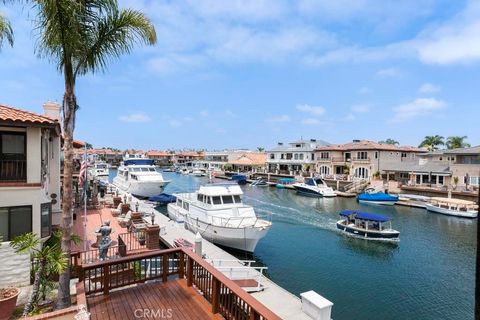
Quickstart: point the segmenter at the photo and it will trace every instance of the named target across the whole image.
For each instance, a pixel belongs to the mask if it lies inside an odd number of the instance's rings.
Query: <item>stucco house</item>
[[[316,160],[316,170],[319,174],[344,179],[351,177],[365,179],[370,179],[377,175],[386,174],[385,169],[405,164],[414,164],[418,162],[418,155],[426,152],[426,150],[409,146],[398,146],[366,140],[354,140],[348,143],[332,145],[320,147],[315,150]]]
[[[30,270],[29,257],[16,255],[7,243],[17,235],[31,232],[35,233],[41,238],[46,238],[51,235],[52,225],[59,225],[61,213],[60,202],[60,170],[61,136],[59,119],[60,115],[60,107],[57,103],[48,102],[43,105],[45,114],[41,115],[28,111],[22,110],[4,105],[0,105],[0,234],[3,239],[0,249],[0,286],[29,284]]]
[[[267,170],[271,173],[293,175],[308,172],[314,172],[316,161],[315,149],[329,145],[325,141],[313,139],[307,140],[301,140],[292,142],[285,144],[280,142],[274,147],[266,151],[267,155]]]

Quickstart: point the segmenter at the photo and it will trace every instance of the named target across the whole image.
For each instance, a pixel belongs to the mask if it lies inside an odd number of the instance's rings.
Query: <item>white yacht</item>
[[[113,184],[121,190],[129,193],[135,196],[143,198],[154,196],[163,193],[165,187],[170,181],[164,180],[162,174],[156,170],[153,160],[141,155],[130,156],[127,154],[118,169],[117,175],[113,180]]]
[[[314,196],[321,197],[336,197],[336,194],[332,188],[327,186],[327,184],[320,178],[306,178],[303,183],[295,183],[292,185],[298,193]]]
[[[236,249],[249,252],[253,252],[259,240],[266,235],[272,224],[271,222],[257,217],[253,207],[243,204],[242,199],[243,192],[238,184],[210,184],[200,187],[199,191],[192,193],[186,193],[174,194],[177,198],[176,202],[168,204],[168,213],[169,217],[179,222],[184,221],[187,228],[195,233],[199,232],[205,239],[217,244]]]
[[[203,177],[207,175],[205,169],[198,168],[194,168],[191,172],[190,174],[193,176],[199,177]]]
[[[88,178],[93,180],[95,178],[99,180],[101,180],[108,181],[109,177],[109,171],[108,164],[105,162],[100,160],[96,160],[93,165],[88,170]]]

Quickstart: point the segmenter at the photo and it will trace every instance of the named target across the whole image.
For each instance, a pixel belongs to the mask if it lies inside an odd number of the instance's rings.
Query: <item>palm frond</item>
[[[40,242],[37,236],[36,236],[32,233],[27,233],[15,237],[10,243],[10,245],[15,251],[15,252],[20,254],[29,253],[33,251],[38,250],[37,247],[38,248]]]
[[[142,13],[135,10],[128,9],[118,11],[114,10],[107,15],[101,18],[96,25],[88,49],[77,64],[76,74],[83,74],[90,72],[103,71],[110,59],[118,58],[123,54],[130,53],[135,44],[142,44],[153,45],[156,41],[156,33],[153,25],[149,19]]]
[[[13,46],[14,38],[13,30],[10,23],[8,19],[0,13],[0,47],[1,49],[4,40],[5,40],[11,45],[9,46]]]

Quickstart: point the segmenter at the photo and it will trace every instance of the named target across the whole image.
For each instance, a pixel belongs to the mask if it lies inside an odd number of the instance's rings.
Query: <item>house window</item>
[[[311,159],[312,161],[315,160],[315,155],[313,152],[311,155]]]
[[[478,186],[480,182],[480,177],[476,176],[469,176],[469,184],[474,186]]]
[[[275,159],[275,154],[271,153],[273,154],[270,154],[270,158],[271,160]]]
[[[296,144],[295,147],[300,148],[301,146],[301,144]]]
[[[445,184],[444,183],[444,177],[442,176],[438,176],[438,180],[437,183],[441,185]]]
[[[421,175],[416,175],[416,184],[421,184]]]
[[[0,132],[0,181],[26,181],[26,134],[23,132]]]
[[[401,154],[401,158],[407,158],[407,153],[403,152]]]
[[[365,151],[360,151],[362,152],[357,152],[357,159],[362,160],[367,160],[368,158],[368,153]]]
[[[280,158],[283,160],[284,158],[284,153],[283,155],[282,153]]]
[[[47,237],[51,235],[51,203],[45,203],[41,204],[41,238]]]
[[[294,159],[297,160],[298,160],[298,155],[296,152],[294,155]]]
[[[329,159],[329,152],[321,152],[320,157],[322,159]]]
[[[299,154],[299,159],[302,160],[304,159],[304,154]]]
[[[0,235],[3,239],[3,241],[10,241],[17,236],[27,233],[32,232],[32,206],[21,206],[19,207],[6,207],[0,208]]]
[[[328,175],[330,172],[330,168],[327,166],[320,166],[319,169],[320,174],[323,174]]]
[[[287,153],[286,155],[286,159],[289,160],[293,159],[292,158],[292,153]]]
[[[375,154],[375,159],[378,159],[378,151],[376,151]]]

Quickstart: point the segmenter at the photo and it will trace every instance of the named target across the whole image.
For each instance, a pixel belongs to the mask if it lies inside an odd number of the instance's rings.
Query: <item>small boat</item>
[[[87,172],[89,180],[93,180],[94,179],[108,181],[109,177],[109,171],[108,164],[105,162],[100,160],[96,160],[93,165],[93,166],[89,168]]]
[[[429,211],[446,215],[468,218],[476,218],[478,214],[478,210],[476,204],[472,201],[457,199],[437,197],[431,197],[431,202],[426,204],[426,209]]]
[[[193,176],[200,177],[206,176],[206,171],[203,169],[198,168],[194,168],[191,172],[190,174]]]
[[[239,185],[246,184],[247,182],[247,177],[245,175],[239,174],[234,174],[236,175],[232,175],[231,179],[232,181],[236,181]]]
[[[155,202],[161,205],[165,205],[176,201],[176,197],[173,195],[172,195],[164,193],[154,196],[148,198],[149,201],[154,202]]]
[[[281,178],[277,180],[276,188],[283,189],[287,187],[287,186],[291,186],[297,181],[293,178]]]
[[[165,168],[161,171],[164,172],[174,172],[173,168]]]
[[[296,191],[299,193],[312,196],[323,197],[336,197],[336,194],[333,189],[326,184],[321,178],[306,178],[303,183],[296,183],[292,184]]]
[[[394,239],[398,240],[400,232],[391,228],[391,218],[381,215],[351,210],[342,210],[339,215],[343,218],[336,223],[338,229],[344,232],[369,239],[378,239],[376,240],[386,239],[390,240]]]
[[[268,186],[268,182],[262,177],[260,177],[256,179],[251,183],[251,186]]]
[[[377,192],[375,193],[362,193],[358,195],[357,200],[358,202],[363,203],[375,204],[384,205],[393,205],[400,200],[398,196],[393,196],[389,194],[382,192]]]

